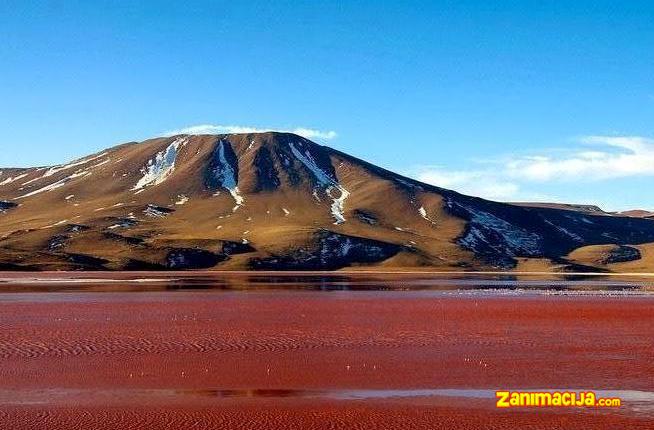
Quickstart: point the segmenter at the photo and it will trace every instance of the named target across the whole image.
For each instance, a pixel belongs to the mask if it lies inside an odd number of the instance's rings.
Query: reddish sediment
[[[40,429],[301,428],[436,428],[461,429],[484,428],[653,428],[653,415],[624,406],[617,409],[495,409],[493,399],[441,397],[346,399],[326,395],[304,396],[300,393],[347,390],[476,389],[553,389],[654,391],[654,298],[642,297],[524,295],[520,296],[469,295],[422,292],[315,292],[311,291],[233,292],[194,292],[4,294],[0,302],[0,428]],[[223,390],[235,390],[239,395],[225,395]]]

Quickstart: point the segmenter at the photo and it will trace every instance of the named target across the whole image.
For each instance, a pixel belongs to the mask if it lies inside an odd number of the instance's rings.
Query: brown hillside
[[[0,175],[0,268],[11,270],[133,270],[137,269],[288,270],[340,269],[345,267],[408,268],[436,270],[518,269],[522,267],[544,267],[559,270],[607,270],[642,257],[624,247],[654,242],[653,220],[608,215],[601,211],[495,203],[423,184],[289,133],[255,134],[177,136],[121,145],[65,165],[23,169],[3,169]],[[601,246],[597,252],[573,252],[588,246]],[[603,258],[604,254],[621,254],[615,258]],[[643,271],[643,265],[631,265]]]

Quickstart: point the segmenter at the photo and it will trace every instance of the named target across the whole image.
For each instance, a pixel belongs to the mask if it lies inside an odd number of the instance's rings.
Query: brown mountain
[[[617,215],[644,218],[654,218],[654,212],[646,210],[636,209],[632,210],[629,210],[621,212],[618,212]]]
[[[65,165],[20,169],[3,169],[0,175],[0,268],[8,270],[141,270],[172,269],[258,270],[329,270],[349,268],[444,270],[494,270],[649,271],[649,258],[654,240],[654,220],[554,207],[496,203],[421,183],[289,133],[254,134],[177,136],[124,144]]]

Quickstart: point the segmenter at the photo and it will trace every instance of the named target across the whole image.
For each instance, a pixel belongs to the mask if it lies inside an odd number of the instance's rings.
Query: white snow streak
[[[111,160],[112,159],[108,158],[107,159],[91,166],[89,167],[91,168],[95,168],[106,164],[110,162]]]
[[[180,145],[185,145],[187,138],[182,137],[176,139],[164,150],[157,153],[154,158],[148,161],[148,165],[141,170],[144,175],[131,190],[134,191],[139,191],[148,186],[157,185],[165,181],[173,172],[175,168],[175,163]]]
[[[47,192],[64,186],[68,182],[73,179],[88,176],[92,173],[85,171],[80,171],[74,173],[71,175],[53,183],[45,186],[41,188],[18,197],[15,199],[20,199],[29,197],[43,192]]]
[[[65,219],[67,220],[64,220],[57,222],[53,224],[47,225],[43,227],[40,228],[42,229],[47,229],[58,226],[62,225],[68,222],[69,220]]]
[[[60,165],[49,168],[42,176],[41,178],[52,176],[54,174],[64,170],[70,169],[70,168],[86,164],[92,161],[100,158],[106,155],[107,151],[102,153],[95,156],[85,158],[78,161],[75,161],[65,165]]]
[[[179,195],[177,196],[178,200],[174,203],[177,205],[183,205],[189,201],[189,198],[185,195]]]
[[[566,235],[572,239],[578,242],[582,242],[584,241],[582,237],[568,230],[561,226],[559,226],[546,219],[545,218],[545,223],[553,227],[562,233]]]
[[[336,220],[335,224],[339,224],[345,222],[344,211],[345,200],[349,197],[350,193],[346,189],[339,185],[337,188],[341,193],[341,194],[338,198],[334,198],[331,194],[332,188],[328,188],[327,193],[333,200],[331,207],[331,211]]]
[[[294,156],[299,160],[314,174],[320,185],[326,186],[326,193],[332,200],[331,211],[332,215],[336,220],[334,224],[340,224],[346,221],[344,214],[344,207],[346,199],[350,196],[350,193],[340,184],[328,174],[319,167],[308,150],[303,154],[298,150],[292,142],[289,145]],[[332,192],[335,188],[340,191],[340,196],[336,197],[332,196]]]
[[[223,188],[227,189],[235,201],[236,205],[233,209],[234,213],[242,204],[243,206],[245,199],[240,193],[237,184],[236,174],[234,169],[227,160],[225,154],[225,146],[222,140],[218,145],[218,162],[220,163],[220,167],[214,170],[215,177]]]
[[[291,150],[296,158],[300,160],[314,175],[318,181],[322,185],[333,185],[337,182],[330,177],[327,173],[320,169],[308,150],[303,154],[298,150],[292,142],[289,143]]]
[[[11,184],[11,183],[21,179],[29,175],[27,174],[29,173],[24,173],[26,174],[22,174],[15,177],[10,177],[1,182],[0,181],[0,186],[5,185]]]
[[[428,221],[433,224],[435,224],[435,222],[430,219],[423,205],[418,210],[419,213],[422,218]]]
[[[133,226],[137,224],[134,217],[132,216],[125,219],[119,221],[119,222],[108,227],[107,228],[111,230],[121,228],[128,228]]]

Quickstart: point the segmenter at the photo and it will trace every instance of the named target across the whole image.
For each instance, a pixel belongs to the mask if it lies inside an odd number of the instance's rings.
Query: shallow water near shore
[[[541,275],[519,276],[508,274],[487,275],[471,273],[466,274],[392,273],[323,273],[311,274],[304,272],[249,273],[245,272],[226,273],[214,272],[176,272],[169,274],[160,272],[116,273],[51,272],[30,274],[18,273],[0,274],[0,294],[14,292],[57,292],[76,291],[80,292],[161,291],[211,290],[220,291],[279,290],[303,291],[418,291],[489,292],[497,294],[516,292],[549,293],[559,292],[580,293],[654,293],[654,278],[633,275],[617,278],[606,276],[577,276]]]

